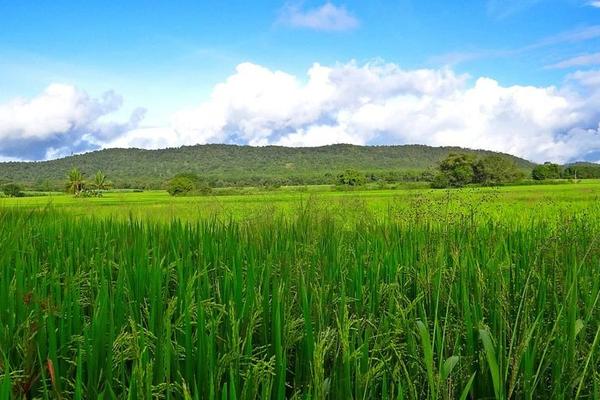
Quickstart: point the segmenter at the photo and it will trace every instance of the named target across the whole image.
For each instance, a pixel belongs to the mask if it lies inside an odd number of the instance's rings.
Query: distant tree
[[[558,179],[560,178],[562,173],[562,169],[560,165],[548,162],[538,165],[532,170],[532,178],[535,180]]]
[[[9,197],[23,197],[24,195],[22,187],[19,185],[14,183],[10,183],[3,186],[2,190],[4,194],[5,195]]]
[[[596,179],[600,178],[600,164],[590,163],[584,163],[583,162],[569,165],[565,168],[561,176],[565,178],[576,179]]]
[[[84,190],[85,186],[84,176],[77,167],[73,167],[70,171],[68,175],[67,190],[68,192],[73,194],[78,195]]]
[[[366,180],[366,176],[358,171],[351,169],[349,169],[344,172],[338,175],[337,180],[338,185],[354,187],[361,186],[365,184]]]
[[[196,182],[188,176],[180,175],[170,179],[167,183],[167,189],[168,193],[172,196],[180,196],[188,194],[194,190],[196,185]]]
[[[488,155],[476,161],[473,166],[474,172],[474,182],[485,186],[498,185],[517,181],[523,178],[524,174],[519,169],[513,161],[507,158],[496,155]]]
[[[93,185],[96,190],[105,190],[109,189],[112,185],[112,184],[108,179],[106,175],[101,171],[100,170],[96,172],[94,179]]]
[[[436,189],[440,189],[447,188],[451,186],[448,176],[446,174],[439,172],[432,178],[431,183],[431,187]]]
[[[208,195],[213,191],[209,181],[191,172],[186,172],[184,173],[180,173],[176,175],[167,182],[167,189],[169,193],[175,196],[178,195],[191,194]]]
[[[448,157],[440,162],[438,175],[434,179],[434,187],[442,187],[440,186],[436,186],[442,183],[447,183],[447,187],[463,187],[468,184],[473,183],[475,175],[474,168],[475,162],[475,157],[469,154],[462,154],[450,153]]]

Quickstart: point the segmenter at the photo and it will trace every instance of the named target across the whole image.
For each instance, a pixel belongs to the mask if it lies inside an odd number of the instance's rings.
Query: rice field
[[[167,200],[153,193],[113,195],[80,203],[63,195],[46,207],[47,199],[2,199],[0,221],[0,399],[494,399],[600,398],[600,184],[589,184],[454,191],[388,191],[306,194],[268,194],[246,198],[247,203],[229,198],[191,198]],[[211,201],[221,203],[209,212],[189,211],[208,208]]]

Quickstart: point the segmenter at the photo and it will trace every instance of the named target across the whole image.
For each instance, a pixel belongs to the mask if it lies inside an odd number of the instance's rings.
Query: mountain
[[[284,184],[306,184],[330,182],[335,175],[350,168],[380,176],[387,175],[397,180],[416,180],[425,171],[433,167],[450,153],[455,152],[471,153],[480,156],[498,154],[514,161],[522,170],[530,170],[535,165],[526,160],[510,155],[481,150],[464,149],[456,147],[432,147],[421,145],[379,146],[360,146],[341,144],[318,147],[294,148],[275,146],[258,147],[220,144],[209,144],[157,150],[127,149],[106,149],[49,161],[31,162],[10,162],[0,163],[0,183],[9,181],[21,183],[31,187],[61,187],[69,170],[77,166],[86,176],[91,177],[98,170],[102,170],[117,187],[131,187],[154,188],[159,187],[168,179],[178,173],[195,173],[207,179],[217,186],[234,185],[250,185],[273,182]]]

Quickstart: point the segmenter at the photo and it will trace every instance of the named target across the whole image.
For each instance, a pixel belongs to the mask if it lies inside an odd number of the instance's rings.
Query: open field
[[[253,189],[247,194],[171,197],[165,191],[129,192],[110,192],[99,198],[78,198],[65,194],[46,196],[18,198],[0,198],[0,207],[16,207],[30,209],[50,208],[79,217],[91,216],[96,217],[131,218],[168,222],[175,218],[190,221],[200,218],[213,217],[225,221],[231,219],[253,219],[262,216],[291,216],[309,205],[346,220],[350,217],[364,217],[365,213],[384,221],[428,215],[439,219],[440,214],[448,214],[448,218],[455,217],[457,213],[485,218],[493,217],[525,220],[533,216],[543,217],[556,214],[587,210],[600,204],[600,181],[588,180],[575,184],[566,184],[514,186],[495,188],[475,188],[460,190],[407,189],[387,190],[337,191],[326,185],[320,186],[294,187],[262,192]]]
[[[98,199],[76,199],[67,195],[0,200],[0,398],[114,398],[217,399],[286,398],[309,399],[600,398],[600,182],[574,184],[467,189],[458,191],[402,190],[338,192],[320,188],[306,192],[282,191],[252,195],[171,198],[164,192],[110,193]]]

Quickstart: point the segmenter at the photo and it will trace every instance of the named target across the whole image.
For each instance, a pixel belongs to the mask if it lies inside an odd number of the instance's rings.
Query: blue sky
[[[360,144],[417,142],[436,145],[472,144],[540,160],[600,159],[600,145],[595,98],[600,97],[596,73],[600,65],[600,2],[575,0],[399,1],[226,1],[220,2],[176,1],[77,2],[56,0],[51,2],[0,1],[0,159],[42,159],[115,145],[153,147],[221,141],[254,144],[316,145],[344,140]],[[449,102],[454,102],[446,114],[469,114],[465,107],[481,109],[487,95],[498,99],[480,122],[465,122],[434,113]],[[562,113],[564,121],[545,124],[539,120],[544,109]],[[535,138],[547,141],[534,150],[522,137],[531,129]],[[365,84],[376,80],[382,91],[372,93]],[[361,121],[348,121],[347,114],[366,115]],[[311,78],[310,71],[328,76],[319,82]],[[352,105],[339,99],[342,88],[346,97],[356,100]],[[421,119],[430,121],[433,127],[409,122]],[[291,79],[288,93],[276,90],[287,83]],[[305,92],[320,82],[311,98]],[[359,80],[332,79],[339,74]],[[270,100],[255,106],[254,97]],[[494,81],[497,89],[490,89],[485,78]],[[419,79],[430,84],[412,88]],[[297,118],[298,109],[305,111],[305,118]],[[208,121],[209,115],[219,115],[221,119]],[[405,115],[406,122],[396,121],[398,115]],[[260,87],[249,87],[250,82],[261,82]],[[493,126],[503,131],[493,137]],[[286,110],[277,109],[288,101]]]

